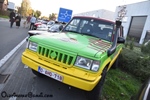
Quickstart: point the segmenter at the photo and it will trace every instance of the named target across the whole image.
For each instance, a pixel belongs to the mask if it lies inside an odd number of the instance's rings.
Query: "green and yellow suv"
[[[85,90],[88,100],[97,100],[101,92],[101,88],[102,88],[107,71],[112,67],[117,67],[117,63],[118,59],[117,59],[122,49],[124,41],[123,36],[123,29],[120,21],[113,22],[111,21],[97,18],[81,16],[74,16],[71,20],[62,30],[61,32],[57,33],[53,33],[45,35],[38,35],[30,37],[27,46],[26,50],[22,53],[22,62],[31,68],[33,73],[39,77],[43,75],[49,76],[49,77],[61,82],[80,89]]]

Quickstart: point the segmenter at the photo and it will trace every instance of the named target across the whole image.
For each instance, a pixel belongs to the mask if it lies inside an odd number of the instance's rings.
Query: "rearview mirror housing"
[[[59,28],[60,32],[63,28],[63,25],[60,25]]]

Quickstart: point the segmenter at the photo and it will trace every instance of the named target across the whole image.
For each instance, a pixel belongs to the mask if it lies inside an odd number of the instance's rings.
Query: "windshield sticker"
[[[111,46],[111,44],[106,42],[102,40],[98,40],[90,39],[89,40],[90,45],[94,45],[103,46]]]
[[[66,42],[77,43],[77,40],[73,38],[59,38],[59,40]]]
[[[111,44],[103,41],[101,40],[99,40],[89,39],[89,43],[88,47],[92,49],[94,49],[100,51],[105,51],[110,48]]]
[[[108,36],[111,37],[112,36],[112,32],[109,32]]]

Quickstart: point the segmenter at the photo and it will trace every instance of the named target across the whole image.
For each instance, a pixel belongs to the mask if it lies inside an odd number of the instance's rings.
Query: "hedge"
[[[148,56],[143,55],[140,53],[135,52],[132,50],[130,50],[126,48],[124,48],[120,55],[119,60],[119,67],[124,70],[128,72],[129,72],[135,76],[143,82],[144,81],[150,77],[150,57]]]
[[[7,16],[9,16],[10,12],[11,11],[6,11],[0,10],[0,15]]]

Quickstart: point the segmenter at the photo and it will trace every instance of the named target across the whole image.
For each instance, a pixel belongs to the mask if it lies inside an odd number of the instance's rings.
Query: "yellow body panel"
[[[116,53],[112,60],[111,61],[108,67],[109,70],[111,67],[114,63],[118,57],[120,53],[122,50],[122,48],[121,48],[117,51],[116,52]]]
[[[83,70],[77,69],[77,68],[73,66],[73,67],[64,68],[63,66],[58,66],[48,62],[46,62],[38,58],[39,57],[35,54],[37,53],[30,52],[30,50],[25,49],[27,50],[23,53],[22,58],[22,62],[26,65],[30,67],[30,68],[35,70],[38,71],[38,66],[40,66],[45,69],[49,71],[54,72],[62,76],[63,76],[63,83],[70,85],[74,87],[88,91],[90,91],[96,86],[100,79],[102,77],[96,73],[94,75],[94,73],[92,74],[87,71],[87,72]],[[30,59],[31,58],[33,59]]]

